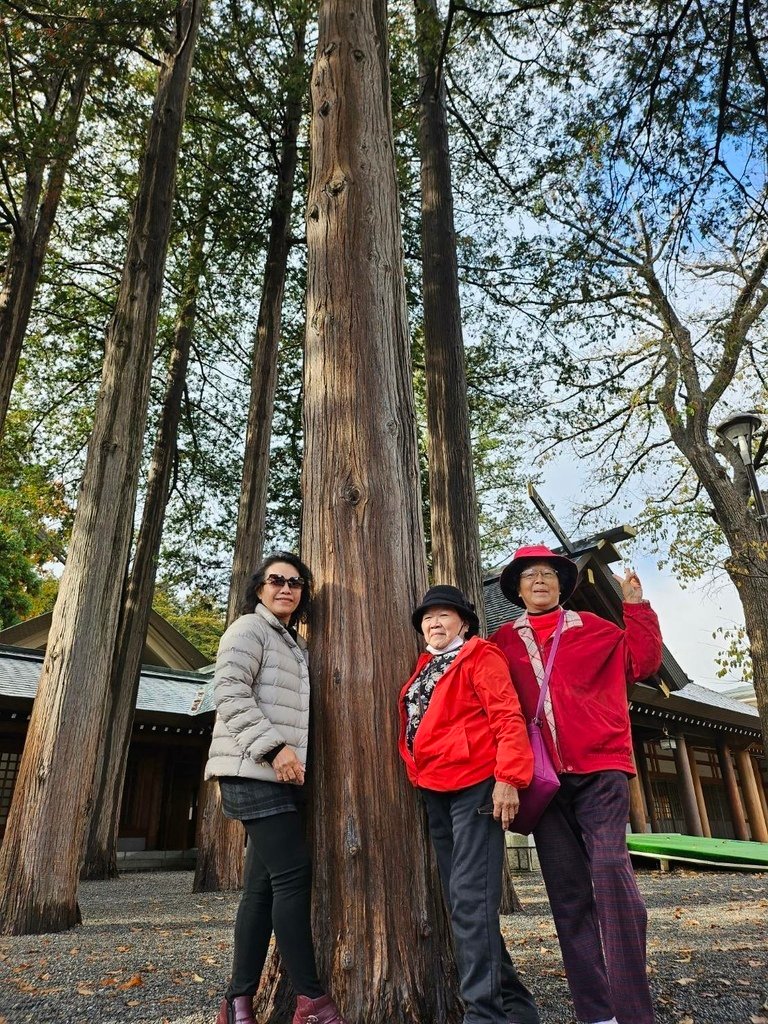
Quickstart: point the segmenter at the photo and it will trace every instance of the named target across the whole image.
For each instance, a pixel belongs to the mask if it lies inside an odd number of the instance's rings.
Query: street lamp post
[[[756,476],[752,453],[752,444],[755,431],[761,428],[763,422],[761,416],[754,411],[735,413],[724,420],[715,428],[718,436],[727,441],[737,450],[746,471],[755,502],[757,515],[764,532],[768,535],[768,512]]]

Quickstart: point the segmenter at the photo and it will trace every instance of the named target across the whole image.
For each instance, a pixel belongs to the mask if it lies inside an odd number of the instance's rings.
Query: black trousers
[[[478,808],[490,803],[495,780],[491,779],[453,793],[421,790],[427,809],[431,841],[435,850],[442,884],[451,919],[462,996],[465,1006],[464,1024],[538,1024],[539,1017],[532,995],[518,977],[500,931],[499,913],[505,840],[503,828],[491,815],[478,815]]]
[[[311,932],[311,862],[305,839],[302,815],[294,811],[243,822],[248,835],[244,874],[244,888],[235,923],[233,967],[228,993],[230,997],[254,994],[258,987],[273,929],[279,951],[296,993],[315,999],[324,994],[318,979]]]

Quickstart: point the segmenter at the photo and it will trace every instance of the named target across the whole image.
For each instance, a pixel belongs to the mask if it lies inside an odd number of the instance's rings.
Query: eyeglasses
[[[527,569],[520,573],[520,578],[529,581],[539,578],[549,582],[558,578],[558,574],[554,570],[544,569]]]
[[[271,573],[266,577],[265,582],[279,589],[283,588],[287,584],[291,590],[302,589],[305,585],[306,581],[300,576],[286,578],[286,577],[280,574]]]

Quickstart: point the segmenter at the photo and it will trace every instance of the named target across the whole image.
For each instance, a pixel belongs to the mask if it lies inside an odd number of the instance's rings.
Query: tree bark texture
[[[753,680],[760,719],[764,750],[768,752],[768,542],[756,535],[747,546],[747,557],[731,557],[725,565],[736,586],[742,603],[746,631],[749,641],[753,673]]]
[[[77,920],[77,882],[82,861],[120,607],[120,600],[129,552],[157,320],[169,233],[176,171],[189,80],[200,17],[199,1],[184,0],[178,9],[176,30],[162,62],[116,308],[106,339],[103,374],[66,567],[51,624],[49,641],[0,858],[0,928],[7,933],[57,931],[72,926]]]
[[[398,691],[414,665],[417,645],[409,614],[425,583],[417,453],[398,203],[392,138],[385,0],[324,0],[320,7],[319,41],[312,81],[312,173],[308,201],[308,273],[304,416],[305,442],[302,548],[318,582],[311,637],[315,798],[314,813],[314,930],[321,975],[351,1024],[411,1024],[459,1020],[447,922],[440,892],[431,875],[424,818],[397,756]]]
[[[270,213],[270,226],[263,285],[254,345],[251,378],[251,392],[247,425],[244,461],[227,617],[230,624],[237,616],[248,581],[261,557],[264,539],[269,461],[283,299],[291,241],[291,215],[298,158],[297,143],[304,103],[305,79],[298,69],[303,67],[305,51],[306,16],[304,12],[294,31],[294,61],[296,72],[289,83],[282,123],[282,139],[277,171],[277,182]]]
[[[86,93],[91,68],[90,54],[81,64],[69,84],[67,99],[61,102],[67,72],[50,81],[44,117],[55,118],[60,105],[58,128],[54,134],[49,148],[28,160],[25,188],[17,215],[13,221],[11,239],[7,254],[5,275],[0,295],[0,437],[3,431],[11,395],[36,290],[63,189],[65,176],[75,145],[82,104]]]
[[[97,759],[96,782],[84,863],[81,878],[100,879],[118,877],[116,851],[124,780],[140,678],[142,655],[151,612],[158,560],[176,450],[189,355],[196,317],[198,295],[203,264],[203,247],[206,219],[203,209],[191,248],[187,275],[168,365],[166,388],[148,478],[144,505],[131,571],[125,587],[112,665],[99,755]]]
[[[441,46],[442,27],[435,0],[416,0],[416,36],[419,65],[419,142],[421,177],[421,230],[425,369],[433,582],[456,585],[474,601],[484,633],[484,610],[478,516],[474,477],[460,303],[449,146],[444,83],[438,64]]]

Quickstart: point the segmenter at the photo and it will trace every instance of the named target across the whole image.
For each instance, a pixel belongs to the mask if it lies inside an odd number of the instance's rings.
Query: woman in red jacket
[[[400,694],[401,727],[399,748],[411,782],[420,789],[427,809],[430,833],[451,918],[466,1024],[538,1024],[539,1018],[532,996],[518,978],[500,932],[499,911],[506,828],[513,819],[519,803],[517,790],[528,785],[532,775],[532,757],[521,710],[503,657],[495,646],[478,637],[479,620],[467,598],[454,586],[432,586],[412,615],[413,626],[425,637],[427,648]]]
[[[505,655],[527,719],[534,717],[545,666],[559,621],[562,627],[544,706],[543,732],[562,786],[534,829],[536,848],[554,919],[578,1020],[594,1024],[653,1024],[654,1015],[646,968],[646,910],[636,884],[625,841],[629,807],[628,776],[635,775],[626,686],[656,673],[661,664],[662,644],[658,619],[643,595],[639,578],[631,570],[616,578],[622,588],[625,629],[589,612],[564,611],[561,606],[577,586],[578,568],[572,560],[541,546],[520,549],[501,575],[500,586],[507,599],[525,609],[525,613],[490,637]]]

